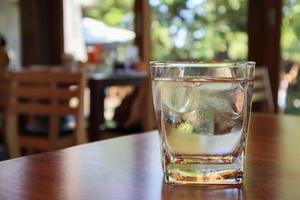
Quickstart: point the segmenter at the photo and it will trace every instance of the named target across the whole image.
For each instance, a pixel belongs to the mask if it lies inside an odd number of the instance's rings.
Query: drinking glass
[[[246,142],[250,115],[255,63],[250,61],[240,62],[164,62],[150,61],[151,71],[152,89],[158,129],[159,129],[164,177],[165,182],[177,184],[239,184],[243,182]]]

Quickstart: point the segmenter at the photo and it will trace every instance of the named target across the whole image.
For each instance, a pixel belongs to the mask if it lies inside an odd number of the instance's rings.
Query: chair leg
[[[9,158],[13,158],[18,157],[21,155],[19,141],[17,130],[17,126],[18,122],[17,117],[15,114],[9,114],[8,113],[7,118],[5,129],[6,142],[9,156]]]
[[[75,140],[76,144],[82,144],[87,143],[87,135],[85,130],[83,129],[76,129],[75,132]]]
[[[79,116],[76,121],[76,127],[74,131],[75,140],[76,144],[83,144],[88,142],[87,139],[87,134],[85,126],[84,118],[79,113]]]

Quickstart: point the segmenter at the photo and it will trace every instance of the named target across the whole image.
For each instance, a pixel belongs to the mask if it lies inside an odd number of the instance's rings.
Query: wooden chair
[[[255,106],[260,103],[261,104],[260,109],[256,110],[257,111],[264,111],[274,113],[275,110],[274,105],[270,83],[269,75],[268,70],[266,67],[257,67],[255,70],[254,88],[253,95],[253,105],[254,109],[256,108]]]
[[[10,157],[16,157],[21,155],[21,149],[25,149],[27,154],[36,151],[48,151],[77,144],[85,143],[87,139],[84,122],[83,105],[84,90],[86,83],[86,79],[84,73],[77,71],[71,71],[54,68],[56,69],[49,69],[31,70],[19,72],[12,72],[10,76],[10,93],[8,105],[7,125],[6,131],[8,133],[8,148]],[[75,116],[76,119],[74,128],[69,135],[62,135],[60,132],[61,118],[69,115]],[[24,131],[24,120],[27,127],[27,123],[34,125],[39,118],[47,121],[46,129],[46,133],[28,133],[28,130]]]

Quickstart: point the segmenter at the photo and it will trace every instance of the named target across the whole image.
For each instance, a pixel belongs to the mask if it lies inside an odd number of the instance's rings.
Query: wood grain
[[[129,136],[82,145],[62,150],[0,162],[0,199],[103,199],[107,200],[114,199],[128,200],[143,199],[149,200],[164,199],[172,200],[183,199],[220,199],[225,200],[246,199],[250,200],[261,199],[300,199],[300,161],[299,156],[300,150],[299,146],[300,136],[300,118],[292,116],[281,116],[262,114],[253,114],[249,132],[245,180],[244,184],[240,186],[216,186],[198,187],[165,185],[162,180],[162,172],[160,164],[160,153],[158,135],[156,131],[143,134]]]

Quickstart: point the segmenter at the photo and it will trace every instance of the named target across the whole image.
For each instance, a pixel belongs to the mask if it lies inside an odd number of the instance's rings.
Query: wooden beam
[[[22,49],[22,65],[27,66],[35,64],[50,64],[48,65],[62,64],[63,42],[63,0],[25,0],[20,2],[21,17]]]
[[[148,0],[135,0],[134,4],[135,22],[135,31],[136,35],[135,42],[138,47],[139,51],[139,55],[141,60],[141,64],[138,70],[149,71],[150,51],[151,53],[150,30],[151,23],[150,16],[150,6]],[[140,116],[142,116],[142,126],[144,131],[152,130],[154,127],[154,117],[151,90],[151,81],[150,78],[145,87],[141,89],[139,95],[136,100],[138,105],[135,112]]]
[[[147,0],[135,0],[134,4],[135,20],[135,31],[136,35],[135,42],[139,49],[139,54],[140,58],[143,63],[148,63],[150,59],[150,8],[149,4]],[[145,68],[144,70],[146,70],[146,65]]]
[[[249,46],[248,59],[256,62],[257,66],[267,66],[270,76],[271,85],[273,98],[275,103],[277,104],[277,95],[279,83],[279,73],[281,69],[280,37],[281,33],[282,5],[282,0],[272,1],[274,0],[267,0],[263,1],[259,0],[249,0],[248,15],[248,24]],[[276,113],[278,109],[276,105]]]

